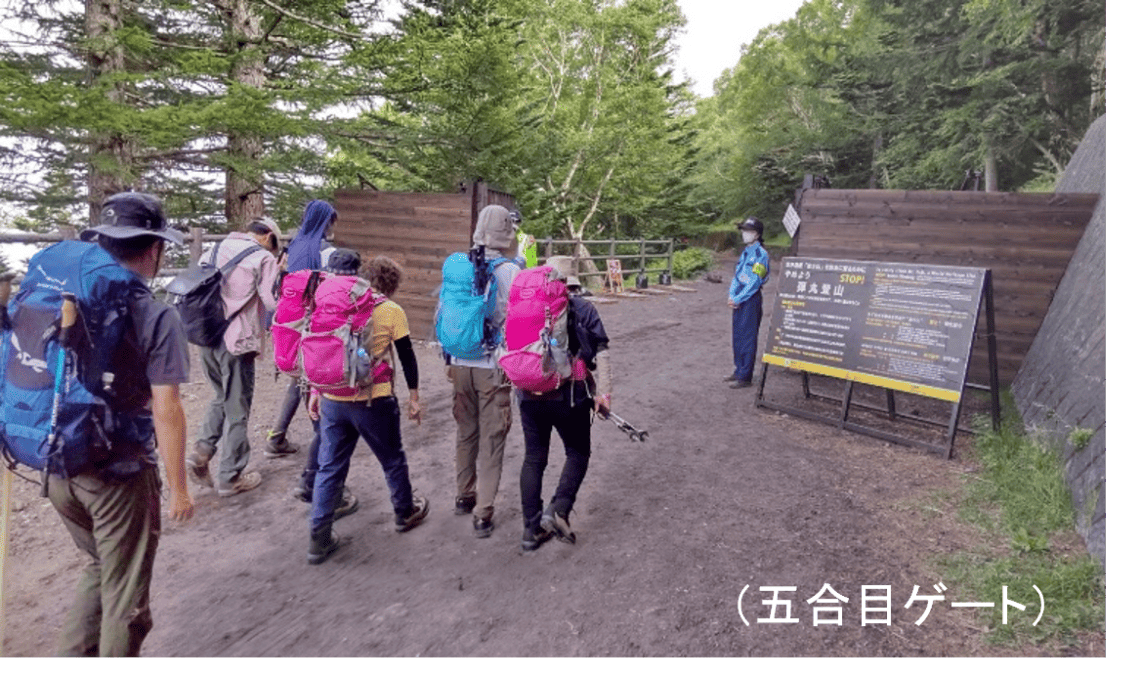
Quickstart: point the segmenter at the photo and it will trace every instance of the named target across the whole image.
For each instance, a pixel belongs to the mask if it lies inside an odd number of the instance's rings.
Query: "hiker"
[[[338,216],[333,206],[322,200],[312,200],[306,205],[299,232],[292,240],[285,254],[285,270],[290,273],[300,270],[319,270],[327,265],[334,248],[330,242]],[[287,430],[301,402],[301,393],[295,380],[287,388],[277,422],[268,435],[265,453],[267,457],[276,457],[296,453],[299,449],[298,445],[287,440]]]
[[[294,497],[306,503],[312,503],[314,483],[319,464],[320,434],[320,423],[319,419],[312,419],[314,434],[308,449],[307,461],[298,485],[293,492]],[[338,248],[332,252],[324,271],[334,275],[356,276],[361,266],[361,257],[354,249]],[[341,501],[334,511],[334,520],[354,513],[359,508],[359,499],[344,486]]]
[[[100,207],[100,225],[82,232],[84,242],[97,238],[98,245],[141,281],[128,308],[131,318],[126,340],[136,341],[145,363],[117,364],[116,389],[125,389],[130,372],[144,376],[147,386],[139,406],[129,416],[141,431],[139,444],[111,439],[111,458],[71,473],[69,478],[48,474],[48,495],[78,547],[92,557],[81,573],[74,605],[63,624],[58,654],[72,656],[138,656],[143,641],[153,624],[149,603],[149,592],[161,526],[161,484],[156,461],[161,457],[170,491],[170,518],[184,522],[194,515],[194,502],[187,489],[185,466],[186,424],[178,387],[189,378],[189,347],[178,311],[152,297],[143,280],[153,279],[161,268],[165,242],[182,244],[182,234],[169,228],[159,199],[144,193],[120,193],[107,198]]]
[[[760,220],[754,217],[748,217],[738,225],[745,246],[736,265],[734,276],[728,291],[728,306],[733,309],[732,324],[732,340],[735,368],[732,374],[723,379],[731,383],[730,388],[745,388],[751,386],[754,371],[758,341],[758,334],[763,312],[762,287],[767,280],[770,260],[769,255],[763,247],[763,226]]]
[[[309,564],[321,564],[350,539],[340,538],[332,529],[335,507],[339,503],[354,449],[359,439],[363,438],[383,468],[395,514],[395,530],[404,533],[422,523],[429,510],[429,500],[413,494],[400,432],[400,411],[392,380],[382,382],[374,383],[352,396],[317,395],[314,389],[310,395],[309,410],[311,419],[320,418],[321,438],[318,469],[314,484],[308,556]],[[372,359],[382,359],[391,365],[394,351],[398,355],[409,392],[408,417],[419,425],[421,418],[418,385],[418,369],[405,311],[389,298],[375,306],[371,319],[371,339],[367,349]],[[385,256],[378,256],[363,264],[360,275],[385,297],[390,298],[398,289],[402,272],[395,262]]]
[[[204,374],[214,390],[214,399],[208,404],[198,438],[186,461],[189,478],[203,487],[215,488],[208,464],[221,447],[217,492],[220,497],[229,497],[258,487],[262,479],[258,472],[245,472],[250,456],[250,444],[247,433],[255,382],[255,360],[265,348],[266,317],[275,310],[277,301],[272,292],[279,273],[277,260],[282,234],[274,219],[261,217],[251,221],[243,232],[233,232],[216,245],[216,250],[202,255],[200,264],[208,263],[220,268],[236,258],[238,263],[223,278],[221,294],[225,316],[231,320],[218,347],[200,347]]]
[[[517,249],[518,253],[513,260],[520,269],[525,269],[537,266],[537,243],[534,236],[524,232],[521,227],[523,221],[521,213],[517,210],[511,210],[509,215],[516,229]]]
[[[454,254],[445,262],[437,318],[437,337],[444,351],[447,377],[453,386],[453,416],[457,424],[455,461],[457,486],[454,513],[458,515],[473,514],[474,535],[479,538],[489,537],[493,529],[494,504],[500,484],[505,443],[511,424],[511,384],[498,367],[493,348],[503,342],[503,326],[510,286],[521,268],[512,260],[517,245],[515,224],[508,209],[498,205],[489,205],[480,210],[472,241],[477,262],[468,262],[463,254]],[[456,323],[473,323],[474,343],[466,346],[454,345],[450,334]],[[472,274],[482,274],[487,280],[472,298]],[[452,269],[457,269],[458,283],[452,283]],[[493,294],[485,302],[483,292]]]
[[[565,283],[569,294],[567,310],[567,352],[571,360],[573,376],[550,393],[536,394],[517,387],[521,423],[525,444],[525,453],[520,476],[520,486],[524,527],[521,544],[523,551],[534,551],[552,536],[571,544],[576,543],[576,536],[570,526],[569,517],[587,470],[590,457],[592,410],[605,417],[611,409],[611,374],[608,338],[597,309],[580,295],[581,284],[573,268],[573,258],[557,255],[545,261]],[[547,465],[552,430],[558,431],[567,457],[554,495],[544,509],[541,494],[543,474]]]

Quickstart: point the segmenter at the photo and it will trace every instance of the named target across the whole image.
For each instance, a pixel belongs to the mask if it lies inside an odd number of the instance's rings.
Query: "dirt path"
[[[336,526],[355,541],[320,567],[306,565],[307,507],[289,496],[304,459],[266,459],[258,441],[251,466],[266,478],[259,490],[227,500],[195,487],[198,513],[189,525],[166,524],[151,595],[156,626],[143,647],[145,656],[727,656],[965,655],[1010,653],[984,646],[970,611],[936,607],[922,625],[916,625],[924,603],[903,608],[915,584],[928,594],[938,579],[924,561],[965,544],[957,527],[924,511],[922,495],[952,486],[965,465],[754,408],[754,390],[730,390],[720,379],[732,369],[726,285],[702,281],[686,284],[696,290],[599,306],[612,340],[616,411],[651,432],[646,444],[632,443],[608,422],[595,421],[592,464],[571,519],[579,538],[576,547],[553,541],[531,554],[520,553],[519,471],[523,452],[517,410],[509,438],[495,531],[489,539],[474,539],[470,518],[452,515],[454,424],[441,362],[427,345],[417,345],[426,411],[423,427],[403,426],[414,488],[431,499],[431,513],[423,527],[397,535],[380,466],[364,446],[359,446],[347,484],[360,498],[361,510]],[[48,502],[17,478],[3,655],[49,655],[83,561]],[[285,385],[261,362],[253,416],[254,437],[265,438]],[[891,625],[861,625],[862,585],[891,585]],[[770,614],[756,586],[797,586],[785,594],[797,624],[756,624]],[[841,625],[814,625],[812,599],[827,583],[845,598]],[[199,380],[184,389],[192,440],[209,388]],[[550,496],[563,461],[555,440],[543,494]],[[297,416],[290,437],[304,443],[312,436],[307,421]],[[793,392],[799,382],[792,376],[772,376],[769,386]]]

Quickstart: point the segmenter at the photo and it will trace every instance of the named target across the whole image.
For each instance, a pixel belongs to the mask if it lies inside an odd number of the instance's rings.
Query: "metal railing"
[[[78,231],[72,228],[62,228],[59,232],[49,233],[0,232],[0,244],[7,244],[16,243],[23,244],[54,243],[65,240],[78,238]],[[223,241],[229,233],[220,234],[208,233],[204,228],[196,227],[191,227],[183,245],[188,248],[188,260],[193,261],[200,260],[205,244]],[[159,277],[175,276],[187,268],[164,268],[159,271]],[[292,235],[283,235],[282,247],[291,240]],[[23,273],[19,272],[13,282],[18,285],[23,277]]]
[[[567,255],[573,259],[575,269],[579,278],[603,277],[604,285],[609,274],[604,261],[614,259],[621,261],[637,261],[636,265],[627,266],[623,263],[623,275],[637,272],[641,277],[645,276],[648,261],[663,259],[667,262],[665,272],[659,276],[659,283],[668,284],[672,281],[674,245],[673,239],[654,240],[640,239],[579,240],[546,238],[537,242],[543,253],[542,260],[558,255]],[[11,243],[52,243],[77,238],[78,232],[70,227],[54,233],[0,233],[0,244]],[[191,227],[184,244],[189,250],[188,260],[195,261],[201,257],[205,244],[223,241],[229,234],[207,233],[204,228]],[[165,268],[159,271],[159,276],[175,276],[186,268]],[[637,246],[637,253],[619,253],[620,249],[627,250]],[[282,244],[286,244],[292,237],[284,234]],[[18,284],[22,277],[22,273],[17,275],[14,283]],[[602,270],[597,269],[596,261],[602,261]]]
[[[623,275],[637,273],[640,279],[644,279],[647,267],[647,260],[665,259],[666,269],[659,277],[659,283],[666,285],[672,282],[674,243],[673,239],[654,240],[640,239],[620,240],[616,239],[600,240],[576,240],[547,238],[537,242],[543,252],[542,260],[558,255],[566,255],[572,258],[576,275],[582,278],[600,276],[607,282],[609,273],[605,264],[606,260],[637,261],[636,265],[627,266],[623,262],[622,269]],[[619,253],[619,248],[629,249],[637,245],[637,253]],[[600,259],[603,263],[603,269],[597,269],[595,263]],[[594,251],[600,248],[605,249],[601,254]],[[583,270],[584,264],[588,268]]]

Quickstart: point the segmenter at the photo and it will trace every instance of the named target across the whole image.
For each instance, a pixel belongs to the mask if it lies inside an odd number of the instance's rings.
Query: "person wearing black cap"
[[[758,341],[758,334],[763,311],[762,287],[767,280],[770,260],[767,252],[762,245],[763,224],[756,217],[748,217],[738,225],[745,247],[738,260],[728,294],[728,305],[733,309],[732,328],[732,339],[735,369],[724,381],[731,382],[731,388],[744,388],[751,385],[755,364]]]
[[[101,468],[64,478],[49,476],[48,495],[78,547],[92,558],[81,574],[75,602],[62,627],[59,655],[137,656],[152,623],[148,596],[161,526],[161,483],[156,465],[161,457],[171,492],[170,518],[180,522],[192,518],[195,504],[187,489],[185,466],[186,423],[178,386],[189,379],[189,346],[180,316],[174,308],[158,301],[142,285],[130,305],[134,339],[146,357],[145,372],[150,400],[133,413],[123,413],[137,420],[138,429],[153,424],[153,439],[138,455],[138,448],[116,450],[112,439],[112,454],[120,457]],[[158,198],[142,193],[122,193],[111,196],[100,206],[99,225],[82,232],[81,240],[94,240],[124,267],[144,279],[153,279],[161,267],[165,242],[182,244],[182,234],[169,228]]]
[[[306,503],[311,503],[313,498],[314,484],[319,467],[319,454],[321,438],[320,431],[320,417],[312,420],[314,435],[309,446],[306,466],[303,471],[298,485],[293,492],[293,496]],[[323,270],[328,273],[343,276],[357,276],[362,263],[360,255],[357,251],[345,248],[336,248],[328,257],[328,263]],[[342,490],[341,503],[334,509],[333,520],[355,513],[359,507],[359,500],[345,486]]]

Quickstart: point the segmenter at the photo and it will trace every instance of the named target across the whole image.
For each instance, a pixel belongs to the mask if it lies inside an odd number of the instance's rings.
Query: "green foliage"
[[[960,508],[960,517],[1008,543],[1009,553],[998,557],[980,552],[959,552],[940,561],[958,597],[997,602],[990,616],[991,640],[1040,642],[1054,639],[1066,641],[1077,631],[1103,631],[1105,626],[1105,580],[1101,566],[1084,552],[1054,551],[1053,538],[1073,528],[1074,516],[1069,492],[1064,483],[1059,458],[1054,450],[1042,447],[1017,430],[1021,426],[1016,413],[1008,413],[1001,431],[995,432],[980,420],[975,444],[982,472],[967,478],[966,493]],[[1002,625],[1002,587],[1007,587],[1010,598],[1026,606],[1025,613],[1011,609],[1007,625]],[[1039,626],[1031,626],[1042,607],[1033,588],[1036,584],[1045,599],[1045,610]],[[1005,410],[1014,410],[1007,392]]]
[[[673,265],[673,274],[676,279],[690,279],[712,268],[714,261],[714,255],[711,249],[692,247],[675,251]]]
[[[1084,449],[1092,438],[1094,434],[1094,430],[1078,427],[1072,429],[1068,436],[1068,440],[1070,444],[1075,450],[1080,451]]]

